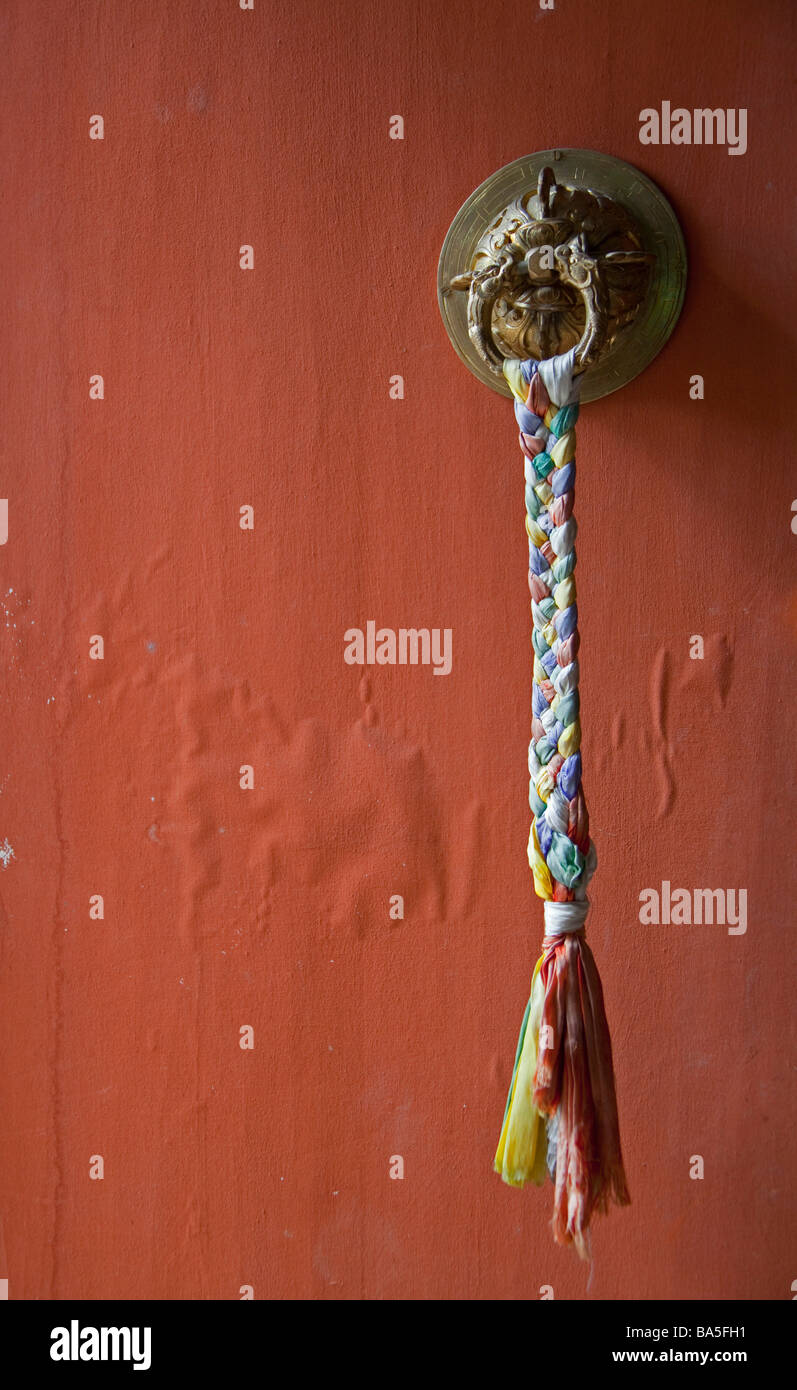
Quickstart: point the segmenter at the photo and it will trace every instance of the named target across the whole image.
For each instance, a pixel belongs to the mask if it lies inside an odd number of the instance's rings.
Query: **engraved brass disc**
[[[462,272],[473,267],[477,248],[490,227],[498,226],[507,207],[535,191],[542,170],[549,165],[559,185],[589,190],[620,205],[635,221],[644,249],[655,256],[645,297],[632,323],[617,333],[608,350],[582,373],[581,401],[594,400],[617,390],[642,372],[663,347],[674,328],[684,300],[687,266],[684,240],[672,207],[657,186],[635,167],[619,159],[591,150],[562,149],[543,151],[518,159],[498,170],[470,195],[454,218],[442,247],[438,270],[438,300],[445,327],[459,356],[478,378],[497,392],[510,396],[509,386],[486,362],[469,335],[468,296],[450,285]]]

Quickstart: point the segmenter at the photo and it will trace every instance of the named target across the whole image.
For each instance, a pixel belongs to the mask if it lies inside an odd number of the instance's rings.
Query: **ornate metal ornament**
[[[671,206],[653,182],[626,162],[590,150],[547,150],[517,160],[495,173],[468,198],[451,223],[440,255],[437,292],[443,320],[457,353],[480,379],[504,395],[512,394],[502,372],[504,359],[543,360],[576,348],[577,371],[582,372],[581,401],[594,400],[619,388],[639,374],[659,352],[675,326],[684,299],[687,256],[680,228]]]

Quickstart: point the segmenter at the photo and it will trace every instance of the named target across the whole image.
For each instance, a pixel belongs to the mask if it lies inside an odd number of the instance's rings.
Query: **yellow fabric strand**
[[[539,1186],[544,1183],[547,1171],[547,1132],[544,1118],[533,1104],[534,1079],[537,1059],[537,1043],[544,1000],[544,993],[540,976],[542,955],[535,965],[531,986],[531,1007],[523,1045],[508,1110],[499,1141],[494,1162],[495,1169],[508,1184],[519,1187],[530,1181]]]

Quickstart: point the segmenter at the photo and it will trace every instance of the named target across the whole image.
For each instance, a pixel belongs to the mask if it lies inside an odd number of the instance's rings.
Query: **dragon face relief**
[[[475,347],[496,375],[501,375],[504,358],[542,360],[576,348],[576,370],[583,370],[606,354],[619,331],[632,322],[644,300],[654,257],[644,249],[639,230],[626,210],[612,200],[591,191],[557,184],[551,168],[541,170],[536,192],[522,195],[503,211],[479,241],[470,268],[450,281],[450,290],[468,291],[468,330]]]

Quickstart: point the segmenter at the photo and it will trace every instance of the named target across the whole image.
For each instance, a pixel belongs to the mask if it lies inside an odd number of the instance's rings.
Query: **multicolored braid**
[[[529,582],[533,620],[532,738],[529,746],[530,804],[534,817],[527,850],[537,895],[544,900],[545,934],[523,1022],[495,1164],[505,1181],[515,1186],[544,1182],[548,1170],[555,1183],[553,1230],[559,1243],[574,1243],[582,1257],[588,1257],[588,1226],[593,1211],[606,1210],[610,1199],[624,1205],[629,1199],[621,1155],[610,1040],[599,976],[583,930],[589,906],[586,891],[597,862],[582,785],[581,730],[579,716],[579,637],[575,579],[577,526],[573,518],[578,384],[573,353],[544,362],[507,360],[503,372],[512,391],[525,465],[526,529],[529,542]]]

